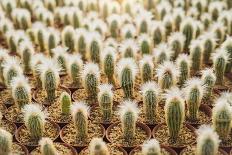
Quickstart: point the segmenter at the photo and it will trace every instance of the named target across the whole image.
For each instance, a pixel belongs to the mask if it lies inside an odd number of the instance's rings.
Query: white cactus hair
[[[216,49],[214,53],[212,53],[212,58],[213,62],[216,62],[217,59],[222,58],[224,59],[227,64],[229,60],[229,53],[225,50],[221,48],[217,49]]]
[[[139,66],[141,74],[142,72],[142,71],[144,64],[147,64],[147,62],[152,69],[153,72],[154,65],[152,60],[152,56],[150,55],[144,55],[142,59],[139,61]]]
[[[179,87],[174,86],[167,90],[166,91],[163,95],[163,98],[166,99],[166,104],[168,101],[168,103],[174,99],[180,101],[181,103],[182,105],[183,103],[183,108],[185,108],[184,97],[183,99],[184,95],[183,91],[178,88]]]
[[[159,142],[155,139],[153,139],[155,138],[151,139],[145,142],[144,143],[142,146],[142,154],[143,154],[145,155],[149,153],[151,149],[155,151],[157,154],[161,155],[161,150]]]
[[[153,55],[155,59],[155,63],[157,64],[158,62],[158,57],[163,53],[165,53],[166,57],[166,60],[170,60],[171,56],[173,53],[173,52],[170,47],[171,46],[167,46],[169,45],[165,43],[160,43],[157,47],[153,49]]]
[[[106,144],[103,140],[102,138],[98,138],[94,137],[96,138],[92,138],[92,140],[90,141],[88,149],[89,149],[90,153],[90,155],[95,155],[95,152],[94,151],[96,150],[96,146],[101,146],[101,149],[105,150],[107,155],[110,154],[109,151],[109,150]]]
[[[71,105],[71,112],[72,116],[75,116],[76,113],[80,111],[84,114],[86,118],[89,116],[89,111],[90,109],[88,105],[87,107],[87,104],[85,102],[81,101],[77,102],[76,102]]]
[[[125,113],[130,112],[132,112],[134,116],[135,120],[137,120],[139,114],[139,110],[137,105],[135,101],[129,100],[124,100],[119,107],[119,115],[121,120],[123,120]]]
[[[189,68],[191,64],[191,61],[188,54],[186,54],[182,53],[184,54],[179,54],[176,60],[176,63],[178,67],[181,63],[181,62],[185,61],[183,62],[187,62]]]
[[[141,46],[142,42],[144,41],[148,42],[149,47],[150,45],[150,50],[152,48],[151,45],[152,47],[152,42],[150,37],[147,33],[143,33],[139,35],[138,40],[139,45]]]
[[[106,39],[104,43],[104,47],[112,46],[113,47],[116,49],[118,48],[118,43],[114,38],[110,37]]]
[[[90,25],[90,30],[92,31],[96,31],[97,28],[100,28],[102,35],[105,35],[107,32],[107,27],[106,23],[102,20],[101,19],[97,19],[93,21]]]
[[[100,96],[101,97],[103,93],[104,95],[106,92],[113,101],[113,91],[112,90],[113,86],[110,84],[102,84],[98,86],[99,91],[98,96],[98,100]]]
[[[113,60],[115,63],[117,56],[117,55],[115,47],[109,46],[108,46],[104,48],[102,53],[101,54],[101,58],[103,61],[108,54],[112,55]]]
[[[212,81],[216,81],[216,76],[214,72],[213,68],[205,68],[205,69],[201,71],[202,79],[203,79],[208,76],[209,76],[214,80]]]
[[[99,81],[100,76],[100,72],[99,67],[97,64],[90,62],[88,63],[86,63],[83,68],[82,75],[81,75],[84,82],[85,82],[85,79],[88,74],[94,74]]]
[[[179,52],[183,51],[184,44],[186,37],[182,34],[184,33],[178,32],[175,32],[171,33],[170,37],[168,38],[168,42],[169,46],[172,42],[177,41],[179,41],[181,44],[181,51]]]
[[[56,149],[53,144],[53,140],[52,142],[51,138],[47,137],[42,137],[39,142],[39,145],[41,149],[43,149],[42,148],[43,146],[48,145],[53,146],[53,149],[56,150]],[[41,152],[43,151],[41,150]],[[57,153],[57,155],[58,155],[58,154]]]
[[[221,44],[221,48],[226,50],[227,45],[228,46],[232,46],[232,36],[229,36],[229,34],[226,38],[226,40]]]
[[[34,54],[35,53],[33,45],[31,41],[29,40],[23,40],[23,41],[19,43],[19,51],[18,51],[21,56],[23,55],[23,50],[26,49],[30,49],[28,50],[32,53],[30,54]]]
[[[40,53],[35,53],[32,57],[32,59],[30,63],[31,63],[31,65],[33,72],[37,71],[39,68],[35,66],[39,63],[44,63],[42,62],[46,61],[47,58],[46,58],[44,54]]]
[[[67,71],[68,75],[71,75],[72,74],[71,71],[72,73],[71,69],[71,65],[74,63],[78,64],[78,67],[79,65],[81,72],[83,68],[83,61],[80,54],[74,54],[74,55],[67,57],[69,58],[67,64]]]
[[[213,48],[215,48],[216,44],[216,40],[215,35],[214,33],[209,31],[210,32],[207,32],[203,33],[200,37],[199,35],[199,39],[204,41],[205,40],[211,40],[213,44]]]
[[[139,48],[137,44],[134,40],[135,39],[127,39],[123,41],[120,45],[119,50],[121,54],[121,55],[125,55],[124,54],[126,51],[126,49],[131,48],[134,56],[136,56],[138,52]]]
[[[2,48],[0,48],[0,60],[2,60],[6,61],[7,59],[8,57],[9,59],[9,50]]]
[[[227,101],[230,105],[232,108],[232,92],[228,91],[223,91],[220,96],[219,99],[226,99]]]
[[[157,83],[153,81],[149,81],[145,83],[141,86],[141,91],[144,97],[144,95],[145,95],[147,91],[153,91],[156,95],[158,98],[160,91],[161,93],[161,90]]]
[[[134,25],[129,23],[124,25],[123,26],[121,30],[121,37],[125,38],[125,36],[128,31],[131,32],[132,36],[132,37],[136,36],[137,32],[136,34],[136,29]]]
[[[230,119],[232,119],[232,108],[228,102],[226,98],[219,97],[215,102],[215,105],[212,111],[212,120],[214,123],[214,118],[218,118],[217,117],[218,112],[226,110],[229,115],[230,115]]]

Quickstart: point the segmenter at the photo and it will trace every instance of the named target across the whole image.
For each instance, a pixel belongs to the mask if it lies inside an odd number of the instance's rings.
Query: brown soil
[[[0,92],[0,104],[11,105],[15,104],[14,103],[11,93],[11,90],[9,89],[4,89],[4,90]]]
[[[129,154],[132,155],[143,155],[141,151],[141,148],[136,147],[138,148],[133,149],[133,153]],[[173,155],[164,148],[161,148],[161,155]]]
[[[16,130],[16,125],[15,127],[14,123],[12,123],[6,120],[2,119],[0,124],[1,128],[6,130],[12,134],[13,136],[15,134]]]
[[[187,147],[181,151],[180,155],[196,155],[195,150],[196,150],[196,146],[189,146]],[[219,150],[217,155],[225,155],[223,152]]]
[[[198,116],[198,120],[193,122],[189,120],[188,116],[186,116],[186,123],[190,124],[194,123],[192,124],[209,124],[211,122],[211,118],[204,112],[203,111],[199,111]]]
[[[0,104],[0,111],[3,116],[6,112],[7,110],[7,109],[5,105],[4,104]],[[0,91],[0,93],[1,93],[1,92]]]
[[[96,104],[94,105],[98,104],[96,99],[96,101],[92,101],[92,100],[88,98],[86,91],[83,89],[78,89],[74,92],[73,92],[72,96],[73,100],[77,102],[80,101],[84,101],[88,104],[91,105]]]
[[[17,105],[14,105],[8,108],[6,113],[5,115],[6,119],[12,122],[18,123],[22,123],[25,121],[23,120],[24,116],[23,113],[19,110],[18,109],[16,106]]]
[[[12,154],[17,155],[24,155],[27,153],[23,151],[25,151],[23,148],[23,147],[16,143],[13,143],[12,148],[12,152],[13,150]]]
[[[124,99],[124,94],[122,89],[120,88],[121,89],[116,89],[114,93],[114,100],[119,103],[121,103]],[[141,101],[142,101],[142,96],[140,92],[138,92],[140,91],[135,89],[134,91],[134,95],[133,99],[138,102]]]

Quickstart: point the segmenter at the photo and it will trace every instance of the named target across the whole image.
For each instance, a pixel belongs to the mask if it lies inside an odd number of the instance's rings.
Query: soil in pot
[[[183,125],[183,126],[180,132],[179,136],[176,140],[175,142],[172,142],[169,137],[168,129],[167,125],[163,124],[159,124],[153,129],[152,133],[154,138],[158,140],[162,146],[163,145],[169,146],[175,148],[181,148],[187,146],[196,142],[196,137],[194,129],[191,125]]]
[[[210,98],[209,99],[203,98],[202,100],[202,104],[205,104],[209,106],[210,107],[214,107],[215,103],[215,100],[221,95],[219,94],[218,94],[217,90],[214,90]]]
[[[11,94],[11,90],[9,89],[5,89],[1,91],[0,94],[0,104],[3,104],[7,106],[5,107],[8,107],[14,104],[14,102]]]
[[[61,155],[77,155],[77,154],[76,150],[72,147],[66,144],[62,143],[56,143],[55,141],[54,145],[56,149],[58,154]],[[35,149],[31,151],[30,155],[41,155],[40,147],[36,147]]]
[[[119,103],[120,103],[125,100],[123,90],[121,87],[120,89],[116,89],[114,93],[114,100]],[[141,101],[142,101],[142,96],[139,90],[134,89],[134,96],[135,97],[131,98],[138,102]]]
[[[68,76],[65,76],[61,77],[61,85],[62,85],[67,88],[72,89],[78,89],[83,87],[82,84],[78,86],[75,86],[70,79],[70,77]]]
[[[37,146],[38,144],[38,140],[31,139],[30,134],[28,130],[25,125],[21,125],[23,126],[19,127],[16,133],[16,138],[18,142],[27,146]],[[45,128],[43,133],[43,137],[48,137],[52,139],[53,140],[57,139],[57,138],[59,135],[60,130],[59,126],[55,123],[50,121],[47,121],[45,124]]]
[[[198,155],[195,153],[196,147],[197,146],[189,146],[185,148],[180,152],[180,155]],[[226,155],[228,154],[224,151],[220,149],[219,148],[218,153],[217,155]]]
[[[132,148],[137,146],[141,144],[145,141],[149,139],[150,139],[151,135],[151,131],[150,131],[149,127],[142,123],[136,123],[135,136],[130,142],[126,141],[125,140],[123,137],[122,127],[121,126],[120,121],[109,126],[107,130],[106,135],[107,138],[111,143],[121,147],[128,148]]]
[[[169,147],[165,146],[161,146],[161,155],[177,155],[177,154],[174,150]],[[129,155],[143,155],[141,151],[142,150],[141,146],[134,148],[130,153]]]
[[[77,89],[74,93],[73,91],[72,98],[74,101],[85,101],[87,104],[92,105],[98,105],[97,101],[97,97],[95,101],[92,100],[94,99],[90,99],[87,94],[85,90],[83,89]]]
[[[29,153],[26,147],[18,143],[13,143],[12,148],[12,154],[17,155],[28,155]]]
[[[0,104],[0,111],[2,115],[5,115],[7,110],[6,106],[4,104]],[[1,93],[1,92],[0,91],[0,93]]]
[[[0,127],[5,130],[9,132],[13,135],[15,135],[15,133],[17,129],[16,125],[13,123],[7,120],[3,119],[0,121]]]
[[[60,131],[60,136],[63,142],[68,144],[72,146],[79,147],[88,146],[89,143],[93,137],[101,137],[103,138],[105,134],[105,131],[103,126],[99,124],[94,124],[90,122],[89,121],[88,132],[88,137],[83,141],[84,140],[79,140],[77,136],[76,138],[76,131],[75,127],[73,123],[68,124],[62,128],[61,133]]]

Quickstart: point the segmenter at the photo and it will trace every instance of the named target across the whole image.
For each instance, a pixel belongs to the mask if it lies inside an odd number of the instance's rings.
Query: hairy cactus
[[[120,17],[121,16],[117,14],[114,14],[110,15],[107,19],[107,21],[109,25],[109,29],[111,37],[115,38],[116,39],[118,38],[119,34],[119,29],[121,25],[121,21],[122,22]]]
[[[109,122],[111,120],[112,116],[113,99],[112,85],[106,84],[101,84],[103,85],[99,85],[98,102],[101,110],[103,122]]]
[[[190,58],[192,63],[191,65],[191,69],[193,73],[199,72],[198,71],[201,69],[202,65],[203,50],[201,45],[201,41],[199,40],[194,40],[193,42],[192,40],[190,47],[189,46],[190,50]]]
[[[205,29],[208,29],[212,20],[211,17],[212,16],[208,13],[203,13],[201,16],[201,20],[203,24]]]
[[[181,86],[183,86],[185,82],[190,76],[190,70],[191,60],[190,60],[188,55],[186,54],[180,54],[177,59],[176,62],[177,67],[179,68],[180,72],[178,83]]]
[[[158,79],[158,83],[159,87],[163,90],[171,88],[171,87],[176,85],[179,75],[179,71],[178,69],[173,62],[167,61],[166,60],[163,64],[159,65],[156,71]]]
[[[150,38],[148,34],[141,34],[138,39],[139,44],[140,48],[141,55],[142,53],[143,55],[146,54],[151,54],[152,48],[152,43]]]
[[[226,40],[225,40],[221,46],[221,48],[228,52],[228,53],[229,58],[228,56],[229,60],[228,58],[228,64],[227,64],[225,72],[227,73],[231,72],[232,66],[232,37],[230,37],[228,36]]]
[[[62,44],[63,46],[68,47],[69,51],[72,53],[74,52],[74,48],[75,44],[74,40],[75,36],[74,33],[75,35],[75,31],[73,27],[71,26],[66,26],[63,30],[61,34],[61,38]]]
[[[196,153],[198,155],[217,155],[218,153],[219,145],[219,141],[220,143],[219,137],[215,131],[210,127],[205,125],[202,125],[197,131],[198,136],[197,140],[197,144]]]
[[[138,34],[147,33],[149,32],[150,24],[151,24],[152,16],[151,12],[146,11],[142,11],[140,14],[139,13],[135,19],[137,30],[137,32]]]
[[[166,37],[170,35],[174,29],[174,25],[173,16],[168,14],[166,15],[165,16],[162,22],[163,22],[163,24],[165,28],[165,33]]]
[[[37,104],[28,104],[24,106],[22,110],[24,114],[24,119],[25,125],[30,134],[31,139],[38,140],[41,138],[42,138],[44,131],[45,127],[45,122],[46,116],[44,112],[43,112],[41,107]]]
[[[232,111],[230,106],[226,99],[221,98],[217,100],[214,108],[213,109],[213,113],[212,118],[213,128],[217,133],[222,141],[226,141],[229,136],[231,129]]]
[[[185,106],[184,101],[182,96],[182,92],[176,87],[171,87],[173,88],[169,89],[165,95],[166,100],[164,110],[165,108],[165,117],[168,128],[169,135],[171,140],[174,142],[178,137],[180,133],[181,128],[182,128],[185,117]]]
[[[55,57],[53,57],[57,64],[60,66],[61,70],[62,71],[66,72],[67,70],[68,56],[67,52],[68,48],[60,46],[55,47],[53,50],[52,48],[52,52],[54,56]]]
[[[223,49],[219,49],[214,53],[213,54],[213,67],[215,72],[216,78],[216,84],[221,85],[223,85],[224,81],[224,75],[227,63],[228,63],[229,56],[227,52]]]
[[[49,11],[53,12],[58,4],[57,5],[56,0],[46,0],[45,2],[44,0],[44,5]]]
[[[155,46],[159,44],[163,41],[165,40],[165,35],[166,37],[165,33],[165,29],[162,22],[158,21],[154,21],[156,22],[152,22],[151,30],[151,34],[153,42],[154,47]]]
[[[175,30],[179,31],[180,27],[181,24],[184,19],[185,15],[185,13],[183,9],[181,8],[175,8],[173,11],[174,24]]]
[[[121,37],[124,39],[131,39],[132,38],[133,39],[136,35],[136,29],[134,25],[132,24],[126,24],[122,26],[121,31]]]
[[[107,26],[105,22],[101,19],[96,19],[98,20],[94,20],[91,24],[89,22],[89,30],[98,32],[101,36],[105,36],[107,33]],[[118,33],[117,30],[115,30],[116,32],[114,33],[117,33],[116,35],[118,36]]]
[[[206,92],[205,90],[204,96],[203,96],[205,100],[209,100],[211,97],[213,91],[213,87],[214,87],[216,81],[216,77],[213,71],[213,69],[207,68],[205,69],[201,72],[202,74],[202,75],[201,79],[203,83],[205,86]]]
[[[137,55],[139,48],[136,42],[132,39],[129,39],[125,40],[121,43],[120,48],[119,50],[123,58],[136,58],[137,56]]]
[[[78,28],[77,30],[76,28],[75,39],[75,50],[79,52],[82,56],[83,59],[87,58],[86,57],[87,40],[86,36],[87,32],[86,29],[82,28]]]
[[[226,35],[226,30],[224,25],[222,24],[224,23],[218,22],[214,23],[213,23],[211,27],[211,32],[214,33],[217,44],[221,44],[224,40]]]
[[[170,60],[172,53],[173,53],[169,46],[165,43],[161,43],[157,46],[158,47],[153,49],[153,54],[154,58],[153,58],[155,62],[156,65],[162,64],[164,62]]]
[[[164,20],[163,19],[167,13],[168,14],[170,12],[172,7],[170,3],[168,2],[170,1],[163,1],[157,5],[157,10],[158,16],[160,20]]]
[[[120,106],[119,112],[120,116],[122,131],[124,140],[130,143],[133,139],[135,136],[136,122],[138,118],[139,110],[135,102],[129,100],[125,100]]]
[[[203,82],[198,78],[192,78],[186,81],[184,90],[185,94],[185,99],[187,104],[188,114],[188,119],[193,122],[198,120],[198,114],[200,105],[205,91],[205,87],[203,86]]]
[[[3,84],[4,84],[4,79],[3,72],[4,68],[3,65],[5,61],[9,58],[9,54],[8,56],[9,51],[5,49],[0,49],[0,83]]]
[[[43,137],[39,142],[41,155],[56,155],[58,154],[56,149],[54,145],[52,140],[51,139],[47,137]]]
[[[89,107],[83,102],[76,102],[78,103],[74,103],[71,107],[71,113],[73,118],[74,126],[75,126],[77,139],[81,140],[85,140],[86,137],[87,139],[88,133],[88,121]]]
[[[96,101],[97,99],[97,88],[99,84],[100,77],[100,73],[98,65],[93,63],[89,63],[85,64],[82,74],[82,79],[84,87],[85,90],[88,96],[91,101]]]
[[[13,136],[9,132],[5,130],[0,128],[0,142],[1,140],[0,147],[0,154],[5,155],[11,155],[12,153],[12,147],[13,143],[12,145],[13,140]]]
[[[31,26],[31,16],[30,12],[27,9],[17,8],[13,10],[12,11],[11,15],[12,17],[14,22],[17,27],[25,30]]]
[[[217,21],[218,18],[220,13],[223,9],[225,7],[224,4],[226,4],[220,1],[213,1],[215,2],[211,2],[209,5],[209,13],[211,14],[212,18],[213,21]]]
[[[0,2],[3,9],[9,17],[11,17],[11,13],[17,6],[17,2],[15,1],[8,0],[4,0]]]
[[[61,96],[60,94],[60,98],[61,110],[62,114],[67,115],[71,114],[70,113],[70,108],[72,103],[70,94],[69,94],[66,92],[62,92]]]
[[[42,25],[39,25],[36,29],[36,40],[39,46],[41,52],[44,52],[46,48],[46,42],[47,32],[46,28]]]
[[[60,35],[59,31],[58,31],[52,27],[49,27],[48,31],[49,30],[46,42],[45,45],[46,43],[46,48],[48,51],[50,56],[52,56],[52,49],[53,49],[58,46],[59,42],[60,42],[60,38],[59,35]]]
[[[142,154],[145,155],[161,155],[161,150],[159,142],[155,139],[150,139],[149,141],[145,142],[142,146]]]
[[[109,149],[108,148],[105,142],[100,138],[93,138],[90,143],[89,146],[89,154],[92,155],[110,155]]]
[[[184,47],[185,37],[182,33],[178,32],[173,32],[175,33],[172,33],[170,37],[168,39],[168,43],[171,48],[171,49],[174,53],[172,55],[173,60],[175,60],[178,56],[179,54],[183,52]]]
[[[134,91],[135,79],[137,72],[137,66],[135,62],[132,58],[123,58],[118,62],[117,67],[117,72],[119,79],[120,86],[122,87],[124,93],[124,97],[128,99],[134,97]]]
[[[160,89],[158,85],[154,82],[147,82],[143,84],[141,88],[143,99],[143,108],[145,113],[146,121],[152,124],[154,124],[156,120],[157,110],[158,103],[159,101],[159,97]]]
[[[139,65],[140,72],[141,76],[142,82],[143,83],[150,81],[153,79],[153,75],[154,65],[152,61],[152,56],[148,55],[144,55],[142,59],[140,60]]]
[[[12,30],[8,30],[6,33],[6,39],[7,45],[9,49],[9,51],[14,52],[18,51],[17,50],[17,39],[15,37],[16,31],[11,29]]]
[[[100,34],[97,32],[93,32],[91,33],[90,33],[88,37],[90,38],[88,38],[87,51],[87,56],[88,60],[99,64],[100,62],[100,58],[102,47],[102,43]]]

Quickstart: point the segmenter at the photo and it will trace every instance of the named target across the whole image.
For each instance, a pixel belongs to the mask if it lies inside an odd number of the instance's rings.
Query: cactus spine
[[[162,22],[153,22],[152,25],[151,29],[153,44],[155,46],[159,44],[163,41],[165,40],[165,30]]]
[[[231,72],[232,66],[232,37],[227,37],[227,38],[223,43],[221,46],[222,46],[222,49],[226,50],[228,53],[229,58],[228,63],[226,67],[225,72],[227,73]]]
[[[100,138],[93,138],[90,143],[89,146],[90,155],[110,155],[109,149],[108,148],[105,142]]]
[[[190,49],[190,58],[192,63],[191,66],[191,70],[192,70],[194,74],[200,70],[202,66],[202,50],[203,52],[200,40],[195,40],[191,42]]]
[[[156,121],[157,108],[159,100],[159,97],[160,89],[156,83],[154,82],[147,82],[143,84],[141,89],[143,98],[143,107],[145,114],[146,121],[151,124],[154,124]]]
[[[183,86],[185,82],[190,76],[190,68],[191,62],[187,54],[180,54],[177,59],[176,62],[176,64],[180,71],[180,73],[178,82],[180,86]]]
[[[56,155],[58,154],[56,149],[54,145],[52,140],[51,139],[47,137],[43,137],[39,142],[41,155]]]
[[[166,100],[165,105],[165,117],[168,128],[170,139],[174,142],[178,137],[180,133],[181,128],[182,128],[185,116],[185,107],[184,102],[181,91],[177,88],[176,87],[172,87],[170,90],[169,89],[165,95]]]
[[[100,63],[100,57],[102,46],[101,42],[101,38],[100,34],[96,32],[93,32],[89,34],[87,49],[88,53],[87,51],[87,56],[88,60],[98,64]]]
[[[176,32],[172,33],[168,40],[168,43],[171,48],[172,51],[174,52],[172,56],[173,60],[175,60],[178,56],[179,54],[183,52],[184,44],[185,40],[185,36],[181,33],[179,32]]]
[[[145,155],[161,155],[161,150],[159,142],[155,139],[150,139],[149,141],[145,142],[142,146],[142,154]]]
[[[205,64],[208,64],[212,53],[214,50],[216,45],[215,36],[214,37],[213,33],[207,33],[203,35],[202,38],[203,55],[203,60]]]
[[[181,23],[180,30],[182,32],[186,39],[184,45],[184,51],[188,51],[188,48],[190,44],[191,40],[193,40],[195,37],[195,31],[194,22],[192,18],[188,18],[186,19]]]
[[[136,58],[137,54],[137,53],[139,49],[136,42],[132,39],[127,39],[123,41],[120,47],[120,50],[122,57],[127,58]]]
[[[152,80],[153,78],[153,74],[154,66],[152,60],[152,56],[148,55],[144,55],[144,57],[140,60],[139,65],[141,75],[142,81],[142,83],[144,83]]]
[[[0,146],[0,154],[5,155],[11,155],[12,153],[12,147],[13,143],[12,145],[13,138],[11,134],[12,133],[10,133],[7,131],[3,129],[0,129],[0,143],[1,141]]]
[[[139,40],[140,50],[143,55],[146,54],[151,54],[151,52],[152,46],[150,37],[146,34],[141,34],[139,37],[138,42]]]
[[[78,51],[82,56],[84,60],[86,57],[86,50],[87,44],[86,46],[87,42],[86,37],[87,31],[83,28],[78,28],[77,30],[76,28],[75,43],[76,41],[75,46],[76,44],[75,48],[77,52]]]
[[[68,47],[69,51],[72,53],[74,52],[74,45],[75,45],[74,41],[74,37],[75,31],[73,27],[71,26],[66,26],[63,30],[61,34],[61,38],[62,44],[63,46]]]
[[[0,83],[3,84],[4,84],[4,79],[3,72],[4,68],[3,65],[4,63],[8,58],[9,57],[8,52],[6,49],[0,49]]]
[[[209,100],[211,97],[213,91],[213,87],[214,87],[216,81],[216,77],[213,71],[213,69],[210,69],[208,68],[202,71],[202,75],[201,79],[203,83],[205,86],[206,91],[205,91],[204,95],[204,99],[207,100]]]
[[[62,93],[60,97],[61,110],[62,114],[67,115],[71,114],[70,113],[70,108],[72,103],[71,98],[71,96],[66,92],[62,92]]]
[[[56,47],[53,49],[52,48],[52,52],[54,56],[54,58],[56,62],[60,67],[62,71],[66,72],[67,70],[68,57],[67,52],[68,49],[65,47],[58,46]]]

